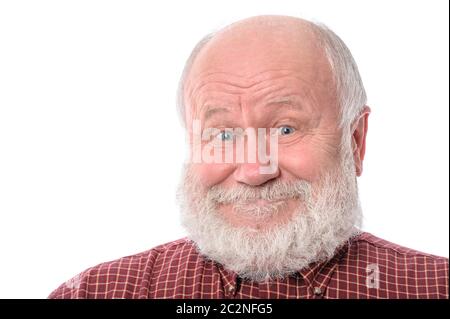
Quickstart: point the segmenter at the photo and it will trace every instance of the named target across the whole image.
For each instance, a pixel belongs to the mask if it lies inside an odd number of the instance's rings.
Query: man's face
[[[213,128],[223,131],[217,138],[234,138],[225,132],[231,128],[240,128],[244,130],[250,128],[274,128],[278,130],[278,161],[276,169],[269,173],[260,173],[262,164],[258,159],[253,163],[248,160],[241,163],[196,163],[192,168],[202,184],[207,188],[216,186],[231,189],[242,184],[256,188],[262,185],[277,181],[291,182],[301,179],[314,184],[324,172],[335,166],[338,155],[341,133],[338,127],[338,109],[335,90],[330,67],[322,49],[317,46],[317,41],[308,27],[294,27],[289,24],[269,27],[258,24],[239,26],[218,35],[204,47],[194,64],[186,84],[185,96],[188,128],[195,120],[200,121],[202,130]],[[235,204],[222,204],[219,208],[224,218],[233,226],[245,226],[261,229],[289,220],[296,207],[301,204],[297,198],[283,201],[283,210],[269,218],[257,218],[252,215],[242,214],[242,209],[256,207],[264,208],[269,202],[261,199],[245,201],[238,210]],[[214,151],[223,152],[223,147]]]
[[[348,131],[342,132],[338,127],[339,114],[332,74],[328,61],[308,26],[288,20],[280,24],[265,24],[248,22],[234,26],[217,35],[202,49],[193,65],[186,82],[184,94],[186,110],[186,120],[191,142],[196,140],[193,123],[200,123],[201,130],[218,129],[219,133],[210,140],[202,142],[201,147],[205,149],[212,143],[215,147],[208,149],[226,155],[231,150],[216,141],[228,143],[236,155],[235,136],[226,132],[231,129],[273,128],[277,137],[277,159],[275,168],[269,173],[261,171],[262,163],[257,153],[255,162],[248,160],[247,151],[251,143],[244,138],[244,154],[247,160],[217,163],[188,163],[179,192],[183,224],[202,254],[236,272],[242,277],[258,281],[288,275],[314,262],[330,258],[337,247],[354,235],[361,216],[357,190],[353,140]]]

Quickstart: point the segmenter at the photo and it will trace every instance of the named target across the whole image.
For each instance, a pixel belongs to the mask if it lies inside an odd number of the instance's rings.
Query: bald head
[[[357,115],[366,102],[365,92],[355,63],[349,51],[343,42],[330,30],[324,26],[320,25],[298,18],[286,16],[258,16],[236,22],[204,38],[196,47],[186,65],[180,84],[178,100],[183,122],[187,120],[186,116],[196,112],[190,100],[194,84],[203,74],[222,72],[242,79],[242,85],[252,85],[250,77],[271,69],[282,70],[293,70],[302,73],[302,80],[310,83],[313,87],[318,88],[317,94],[323,98],[325,103],[331,103],[330,99],[334,99],[333,105],[337,107],[340,114],[340,124],[348,123]]]
[[[218,32],[203,48],[199,53],[192,66],[191,75],[197,74],[203,70],[232,71],[239,75],[246,76],[252,76],[252,72],[277,66],[281,61],[292,66],[300,63],[304,65],[308,64],[315,67],[320,67],[322,71],[330,73],[330,67],[326,59],[324,49],[320,46],[317,35],[313,30],[311,23],[296,18],[275,16],[264,16],[247,19],[233,24]]]
[[[186,89],[184,93],[187,98],[185,102],[191,106],[187,113],[192,112],[194,117],[198,117],[201,110],[201,105],[194,106],[192,100],[198,93],[199,85],[211,75],[227,74],[230,81],[236,81],[236,86],[246,87],[250,89],[260,81],[268,77],[276,77],[282,74],[291,77],[295,74],[300,74],[300,81],[309,84],[304,86],[305,93],[314,87],[315,99],[322,99],[318,103],[337,106],[335,87],[333,80],[333,74],[324,50],[319,44],[317,37],[310,23],[300,19],[278,16],[263,16],[248,19],[232,24],[216,34],[201,50],[195,60],[186,81]]]

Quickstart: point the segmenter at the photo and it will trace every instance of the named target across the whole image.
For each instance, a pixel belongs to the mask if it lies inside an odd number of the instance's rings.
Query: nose
[[[239,164],[233,174],[234,178],[237,182],[244,183],[248,185],[255,186],[261,185],[269,181],[278,177],[280,173],[278,166],[273,169],[264,171],[265,170],[261,170],[262,166],[261,163],[243,163]]]

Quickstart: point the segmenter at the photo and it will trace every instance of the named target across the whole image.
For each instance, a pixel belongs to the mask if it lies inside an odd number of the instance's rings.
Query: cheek
[[[315,148],[302,145],[303,146],[294,146],[284,149],[279,149],[279,163],[280,169],[287,175],[291,175],[290,177],[303,179],[308,181],[313,182],[319,179],[321,175],[321,171],[330,165],[330,159],[326,155]]]
[[[209,188],[220,183],[228,178],[233,171],[233,165],[227,164],[207,164],[201,163],[203,164],[194,164],[192,168],[194,172],[199,179],[203,186]]]

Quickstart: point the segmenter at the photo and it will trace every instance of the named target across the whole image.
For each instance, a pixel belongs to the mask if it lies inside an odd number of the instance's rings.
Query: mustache
[[[257,200],[276,201],[296,198],[303,199],[307,198],[311,195],[312,185],[310,182],[304,180],[286,181],[274,180],[276,181],[270,181],[260,186],[238,185],[231,188],[227,188],[220,186],[212,186],[207,193],[207,199],[220,204],[229,204]]]

